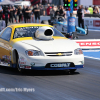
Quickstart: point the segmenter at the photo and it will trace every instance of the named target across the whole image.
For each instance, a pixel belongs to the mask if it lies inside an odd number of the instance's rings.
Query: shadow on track
[[[53,71],[45,70],[47,71],[35,70],[26,70],[23,72],[22,73],[17,71],[17,69],[13,68],[6,67],[2,66],[0,66],[0,73],[5,74],[14,75],[27,76],[51,76],[64,75],[76,75],[81,73],[77,72],[74,72],[73,74],[68,71],[55,71],[51,70]]]

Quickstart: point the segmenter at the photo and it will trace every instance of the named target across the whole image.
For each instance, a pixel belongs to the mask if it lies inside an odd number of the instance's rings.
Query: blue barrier
[[[68,22],[67,33],[75,32],[75,17],[68,17],[68,21],[66,22]]]

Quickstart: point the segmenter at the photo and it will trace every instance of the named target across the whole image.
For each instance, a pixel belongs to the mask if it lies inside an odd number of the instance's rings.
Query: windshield
[[[21,28],[16,28],[14,34],[14,38],[13,36],[14,40],[16,38],[29,37],[34,37],[36,35],[34,35],[36,31],[39,27],[19,27]],[[54,27],[50,27],[53,29],[54,33],[53,37],[54,36],[57,36],[64,37],[64,35],[56,29]]]

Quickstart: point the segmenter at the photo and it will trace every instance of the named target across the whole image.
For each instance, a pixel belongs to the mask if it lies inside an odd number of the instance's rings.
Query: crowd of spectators
[[[34,20],[35,17],[35,21],[32,21],[36,23],[38,18],[40,24],[41,20],[40,22],[40,18],[41,14],[43,16],[50,16],[52,18],[58,16],[62,16],[66,18],[69,16],[70,16],[70,12],[65,9],[64,8],[64,7],[60,5],[61,6],[50,6],[50,4],[47,4],[47,6],[44,6],[40,4],[39,5],[37,4],[34,6],[28,6],[24,5],[23,9],[21,6],[15,7],[14,6],[4,7],[0,6],[0,20],[5,19],[6,25],[6,26],[8,25],[8,21],[11,23],[15,23],[13,22],[20,23],[23,19],[25,23],[30,23],[31,21],[31,16]],[[82,7],[84,15],[85,14],[100,14],[100,5],[99,7],[97,6],[93,6],[95,7],[88,6],[90,7]],[[72,13],[76,16],[77,15],[77,11],[75,11]]]
[[[94,7],[90,6],[88,7],[83,7],[84,11],[84,14],[100,14],[100,6],[92,6]]]

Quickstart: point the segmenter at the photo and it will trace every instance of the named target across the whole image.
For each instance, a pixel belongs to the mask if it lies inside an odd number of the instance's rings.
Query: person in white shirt
[[[85,14],[90,14],[90,10],[89,12],[88,7],[86,7],[85,10]]]

